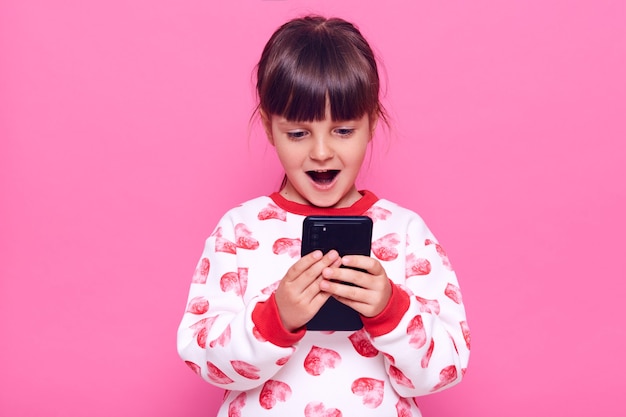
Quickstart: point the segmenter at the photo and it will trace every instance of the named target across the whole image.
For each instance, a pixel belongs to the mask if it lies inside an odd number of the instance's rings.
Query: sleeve
[[[295,346],[284,343],[279,345],[267,340],[264,336],[268,331],[260,332],[253,319],[255,308],[272,304],[270,288],[244,302],[247,284],[248,266],[240,264],[242,258],[251,259],[239,255],[244,251],[255,250],[255,245],[237,239],[237,229],[242,226],[226,215],[219,223],[212,235],[206,240],[205,247],[192,279],[186,309],[177,332],[177,347],[179,355],[191,369],[209,383],[228,390],[248,390],[261,385],[278,372],[295,350]],[[259,308],[257,315],[264,318],[263,326],[278,329],[281,325],[272,314],[263,313],[266,309]],[[294,336],[290,341],[295,344],[300,338]]]
[[[385,309],[379,316],[364,320],[364,325],[373,345],[384,354],[386,369],[393,388],[403,397],[414,397],[439,391],[454,385],[462,379],[468,364],[470,348],[470,335],[458,281],[446,254],[421,219],[417,217],[408,223],[403,277],[389,277],[395,283],[391,303],[397,307]],[[393,272],[398,273],[401,269],[395,268]]]

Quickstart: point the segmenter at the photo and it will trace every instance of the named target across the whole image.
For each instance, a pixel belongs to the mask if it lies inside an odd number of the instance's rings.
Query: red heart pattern
[[[256,239],[252,237],[252,234],[246,225],[242,223],[238,223],[235,227],[236,246],[243,249],[254,250],[259,247],[259,243]]]
[[[318,376],[322,374],[326,368],[334,368],[341,363],[341,356],[334,350],[312,346],[304,361],[304,367],[307,373],[314,376]]]
[[[228,272],[223,275],[220,279],[220,287],[223,292],[232,291],[239,296],[243,296],[247,288],[248,278],[248,268],[239,268],[237,272]]]
[[[443,247],[437,243],[430,239],[426,239],[425,241],[425,245],[435,245],[436,250],[442,261],[442,263],[447,269],[451,270],[453,269],[447,254]]]
[[[462,321],[461,320],[460,325],[462,331],[463,337],[465,341],[467,349],[470,350],[470,331],[468,325],[466,321]]]
[[[260,374],[259,376],[260,369],[254,365],[248,363],[244,361],[234,360],[230,362],[236,372],[244,377],[248,379],[256,380],[260,379]]]
[[[390,217],[393,213],[389,210],[378,206],[373,206],[365,212],[364,215],[370,217],[374,223],[380,220],[385,220]]]
[[[459,288],[455,285],[451,283],[448,283],[445,289],[444,294],[453,301],[458,304],[462,304],[462,296]]]
[[[367,378],[359,378],[352,383],[351,390],[356,395],[362,397],[362,403],[369,408],[377,408],[382,403],[384,395],[384,381],[372,378]]]
[[[231,401],[228,406],[228,417],[242,417],[242,409],[246,406],[247,395],[245,392],[241,392],[233,401]]]
[[[426,353],[421,360],[421,367],[423,368],[427,368],[428,366],[434,350],[435,342],[432,338],[428,349]]]
[[[411,410],[411,405],[409,401],[405,398],[400,397],[397,403],[396,402],[396,407],[397,417],[413,417],[413,414]]]
[[[426,340],[426,333],[424,328],[422,316],[418,315],[413,318],[409,323],[407,327],[407,334],[410,336],[409,341],[409,345],[417,349],[421,348],[425,344]]]
[[[457,379],[457,369],[453,364],[442,369],[439,375],[440,381],[431,391],[436,391],[450,384]]]
[[[427,275],[431,272],[431,266],[430,261],[424,258],[418,258],[412,253],[407,256],[406,261],[406,268],[405,266],[406,278],[414,276],[418,276]]]
[[[371,251],[379,260],[384,261],[390,261],[396,259],[398,255],[398,249],[395,247],[400,244],[400,239],[397,233],[389,233],[373,241],[371,245]]]
[[[335,408],[326,408],[322,402],[311,402],[306,405],[304,415],[305,413],[305,417],[342,417],[342,412]]]
[[[416,300],[420,303],[420,312],[434,314],[439,314],[440,312],[440,306],[438,301],[436,300],[431,300],[420,297],[419,296],[415,296]]]
[[[267,410],[271,409],[276,406],[277,402],[284,402],[288,400],[292,393],[291,388],[284,382],[273,380],[268,380],[263,386],[260,393],[259,402],[262,407]]]
[[[215,252],[221,252],[233,254],[236,254],[236,244],[231,241],[223,237],[222,227],[218,227],[213,235],[215,238]]]
[[[190,361],[185,361],[185,363],[192,371],[198,375],[201,375],[201,367],[198,365]]]
[[[209,347],[213,348],[217,346],[225,346],[230,342],[231,336],[231,328],[229,324],[226,328],[218,338],[214,340],[209,343]]]
[[[201,320],[193,324],[190,328],[194,331],[193,334],[196,339],[198,346],[202,348],[206,348],[206,342],[208,335],[209,330],[211,329],[217,317],[209,317]]]
[[[292,258],[300,257],[301,247],[301,239],[297,238],[280,238],[275,241],[272,247],[273,253],[278,255],[285,254]]]
[[[189,302],[187,307],[186,312],[196,315],[201,315],[207,312],[209,308],[209,303],[207,299],[203,296],[199,296],[192,298]]]
[[[235,381],[230,378],[221,370],[215,365],[207,360],[208,378],[213,382],[220,385],[229,384]]]
[[[365,329],[363,329],[351,334],[349,337],[349,339],[358,354],[364,357],[374,357],[378,355],[379,351],[373,346],[366,333]]]
[[[405,374],[396,367],[392,365],[389,368],[389,375],[394,381],[400,385],[405,386],[409,388],[415,388],[413,384],[409,378],[407,378]]]
[[[201,284],[205,284],[207,279],[210,268],[210,260],[207,258],[202,258],[200,261],[198,266],[195,271],[192,279],[192,283]]]
[[[276,205],[272,203],[270,203],[260,211],[256,217],[260,220],[269,220],[274,219],[282,221],[286,221],[287,216],[287,212]]]

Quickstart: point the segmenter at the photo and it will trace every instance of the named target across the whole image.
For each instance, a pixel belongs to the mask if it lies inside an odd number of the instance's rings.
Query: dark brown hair
[[[371,117],[379,116],[386,122],[385,113],[379,99],[380,82],[376,60],[373,51],[358,29],[351,23],[339,18],[326,18],[319,16],[307,16],[289,21],[276,30],[267,43],[257,66],[257,91],[259,102],[258,109],[268,115],[278,115],[294,121],[319,121],[325,118],[326,106],[329,102],[332,120],[357,120],[366,114]]]

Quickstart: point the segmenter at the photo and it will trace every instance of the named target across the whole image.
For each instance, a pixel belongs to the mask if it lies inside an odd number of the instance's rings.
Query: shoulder
[[[432,233],[421,216],[413,210],[402,206],[386,199],[379,199],[366,213],[374,222],[375,228],[379,234],[384,234],[390,231],[411,235],[420,240],[427,239],[435,239]]]
[[[286,212],[275,204],[269,196],[260,196],[243,202],[227,211],[222,217],[220,223],[226,222],[239,223],[249,223],[254,220],[278,219],[282,219],[286,216]]]
[[[374,221],[379,220],[390,220],[396,222],[407,222],[416,221],[423,222],[421,216],[411,209],[402,206],[387,199],[381,198],[368,209],[367,213]]]
[[[271,205],[273,200],[268,196],[258,196],[260,197],[253,198],[243,202],[227,211],[224,215],[251,215],[258,214],[258,212]]]

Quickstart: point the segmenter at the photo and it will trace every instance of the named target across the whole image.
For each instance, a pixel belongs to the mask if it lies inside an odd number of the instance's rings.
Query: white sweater
[[[192,280],[187,306],[178,331],[178,352],[188,366],[209,383],[227,390],[218,417],[302,416],[309,417],[421,416],[415,398],[450,387],[461,380],[469,359],[470,337],[458,283],[446,254],[418,215],[364,190],[363,197],[351,207],[339,209],[321,209],[288,201],[277,193],[251,200],[227,212],[208,239]],[[393,285],[392,297],[386,309],[376,317],[363,319],[364,327],[357,331],[322,332],[301,330],[292,334],[282,326],[272,294],[289,267],[300,257],[300,240],[304,216],[312,214],[339,215],[367,215],[373,219],[372,255],[380,260]]]

